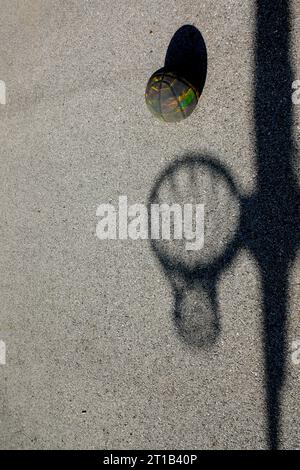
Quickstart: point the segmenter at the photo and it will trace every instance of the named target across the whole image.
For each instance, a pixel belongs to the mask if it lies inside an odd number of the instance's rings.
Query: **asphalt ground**
[[[300,3],[290,2],[290,33],[288,37],[286,1],[263,1],[235,0],[76,1],[0,0],[0,79],[6,83],[6,105],[0,104],[1,166],[1,282],[0,339],[6,343],[6,365],[0,365],[0,445],[2,449],[120,449],[260,449],[269,447],[271,438],[282,448],[300,448],[300,365],[292,363],[291,344],[300,338],[299,318],[300,274],[296,179],[299,175],[298,155],[293,149],[299,135],[300,106],[291,104],[292,81],[299,77]],[[177,184],[188,199],[193,188],[181,160],[192,156],[197,164],[196,185],[199,191],[206,180],[200,158],[211,158],[224,185],[216,197],[206,193],[206,215],[219,229],[205,234],[205,252],[193,253],[189,259],[180,247],[171,244],[164,258],[160,245],[146,240],[99,240],[96,236],[97,208],[102,202],[117,205],[119,196],[126,195],[130,204],[148,204],[155,187],[159,193],[168,169],[174,169]],[[154,119],[144,103],[144,90],[151,73],[163,66],[168,45],[176,31],[184,25],[192,25],[200,31],[207,47],[208,63],[206,83],[197,108],[189,118],[178,124],[166,124]],[[217,278],[200,267],[212,260],[216,249],[221,253],[239,230],[239,218],[245,207],[246,219],[240,245],[227,260],[219,260]],[[237,193],[226,198],[228,175],[233,180]],[[218,334],[212,333],[211,314],[218,323]],[[283,324],[272,325],[272,312]],[[188,273],[182,269],[182,259],[189,265]],[[270,165],[264,157],[270,145]],[[274,401],[266,405],[266,394]],[[203,330],[209,342],[202,341]],[[269,357],[266,364],[266,341]]]

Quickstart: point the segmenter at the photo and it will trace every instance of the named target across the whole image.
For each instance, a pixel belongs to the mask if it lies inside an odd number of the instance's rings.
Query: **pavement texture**
[[[6,343],[6,365],[0,365],[0,448],[5,449],[148,449],[259,449],[268,448],[267,391],[264,356],[266,300],[272,303],[272,286],[265,298],[261,285],[274,282],[263,271],[253,253],[258,253],[260,240],[249,247],[242,245],[217,276],[217,307],[213,307],[202,273],[188,281],[176,267],[183,261],[191,264],[190,273],[211,255],[209,249],[222,250],[237,229],[241,204],[256,191],[259,178],[257,124],[270,115],[270,108],[257,110],[256,62],[268,57],[268,48],[255,59],[256,2],[248,0],[109,1],[1,0],[0,37],[0,79],[6,83],[6,105],[0,105],[1,157],[0,161],[1,221],[0,261],[1,273],[0,339]],[[165,249],[176,265],[169,271],[160,255],[162,248],[145,240],[100,240],[96,237],[97,207],[102,203],[118,204],[119,195],[127,195],[129,204],[147,204],[154,186],[159,194],[166,169],[175,164],[177,183],[189,196],[192,186],[179,160],[188,155],[211,155],[232,177],[242,199],[226,199],[226,183],[215,199],[206,192],[207,216],[216,221],[225,238],[215,245],[214,231],[205,235],[205,251],[186,259],[180,247]],[[166,124],[153,119],[144,102],[144,90],[151,73],[163,66],[167,49],[175,31],[187,24],[196,26],[204,38],[208,57],[207,81],[195,112],[180,124]],[[300,257],[296,249],[286,250],[288,261],[286,296],[285,380],[281,391],[279,448],[300,448],[300,366],[291,361],[291,343],[300,339],[299,308]],[[290,3],[291,27],[289,50],[284,52],[289,55],[294,79],[300,78],[300,4]],[[219,336],[208,345],[197,344],[190,332],[205,326],[210,337],[209,311],[218,316]],[[300,106],[292,105],[292,137],[296,143],[299,133]],[[184,319],[174,323],[175,292],[189,292],[178,300]],[[208,178],[198,167],[195,184],[202,188]],[[286,129],[286,114],[278,113],[276,127]],[[291,150],[283,131],[277,145]],[[274,88],[283,75],[274,63]],[[289,74],[282,98],[292,92]],[[299,176],[298,158],[293,160],[295,174]],[[259,2],[273,12],[272,2]],[[254,238],[263,235],[257,228],[253,228]],[[276,30],[269,36],[277,41]]]

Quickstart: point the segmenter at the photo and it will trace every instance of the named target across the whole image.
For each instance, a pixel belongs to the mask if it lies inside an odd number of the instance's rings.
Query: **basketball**
[[[199,93],[187,80],[170,71],[159,70],[152,75],[147,85],[145,94],[146,104],[153,115],[163,121],[168,122],[178,122],[188,117],[193,111],[198,103]]]

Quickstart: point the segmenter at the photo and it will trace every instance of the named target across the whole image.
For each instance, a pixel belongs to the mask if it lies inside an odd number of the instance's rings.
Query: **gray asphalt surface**
[[[244,195],[250,195],[257,183],[254,158],[253,87],[253,33],[255,25],[254,1],[178,0],[75,1],[1,0],[0,37],[0,79],[6,81],[7,103],[0,106],[1,160],[1,247],[0,251],[1,281],[0,339],[6,342],[7,352],[6,365],[0,365],[0,445],[2,449],[92,448],[120,449],[202,449],[267,448],[261,327],[262,319],[260,281],[256,264],[247,250],[242,250],[223,274],[218,288],[222,330],[217,343],[208,348],[191,347],[175,332],[172,316],[174,300],[170,284],[147,240],[99,240],[96,236],[96,209],[100,203],[117,203],[119,195],[127,195],[129,204],[147,203],[151,189],[165,167],[188,152],[212,153],[230,170]],[[144,103],[144,91],[149,76],[163,65],[167,47],[174,33],[184,24],[193,24],[202,32],[208,51],[208,75],[203,95],[193,115],[179,125],[164,125],[151,116]],[[300,365],[295,365],[287,355],[287,380],[283,393],[281,448],[300,448]],[[289,305],[288,346],[299,338],[300,265],[299,256],[289,271]],[[295,1],[292,7],[293,24],[292,53],[295,78],[299,77],[300,6]],[[293,106],[295,141],[299,133],[300,107]],[[219,217],[227,222],[225,210]]]

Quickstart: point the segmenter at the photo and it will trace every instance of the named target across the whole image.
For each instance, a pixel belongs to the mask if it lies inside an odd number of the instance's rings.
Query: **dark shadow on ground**
[[[205,240],[205,253],[197,251],[185,251],[184,242],[172,239],[168,241],[151,238],[151,247],[158,258],[172,286],[175,300],[174,305],[173,318],[177,331],[184,341],[194,347],[209,347],[216,341],[221,329],[218,304],[217,285],[220,276],[229,265],[241,242],[239,238],[240,230],[236,229],[237,235],[232,236],[232,227],[227,227],[230,229],[224,235],[223,240],[218,240],[218,246],[214,246],[214,239]],[[186,203],[201,203],[204,197],[214,196],[214,191],[223,187],[223,194],[226,198],[229,206],[238,206],[235,222],[238,228],[240,221],[240,210],[241,202],[239,192],[232,177],[227,169],[211,156],[187,155],[168,166],[160,175],[153,186],[149,199],[149,214],[153,204],[179,204],[181,208]],[[199,181],[203,178],[210,183],[203,192]],[[211,231],[214,238],[213,232],[218,229],[213,226]],[[218,211],[218,206],[210,209]],[[214,197],[213,203],[219,201]],[[149,230],[151,234],[151,217]]]
[[[207,50],[203,36],[197,28],[191,25],[183,25],[173,36],[168,47],[165,59],[165,68],[174,72],[180,76],[186,79],[198,90],[200,95],[201,95],[205,84],[207,72]]]
[[[256,136],[257,191],[248,202],[244,228],[248,246],[256,260],[261,274],[263,318],[263,337],[265,356],[265,376],[269,440],[270,448],[277,449],[279,442],[280,420],[280,399],[285,377],[285,369],[287,350],[286,332],[288,309],[288,286],[289,270],[293,263],[299,246],[300,200],[299,188],[294,168],[296,152],[293,140],[292,99],[291,101],[293,76],[290,53],[290,13],[289,0],[257,0],[256,7],[254,106],[254,117]]]
[[[289,2],[285,0],[257,0],[255,45],[254,118],[256,137],[256,151],[257,185],[254,193],[246,199],[240,194],[231,172],[214,157],[198,155],[186,156],[174,162],[159,175],[153,186],[149,199],[149,204],[166,202],[164,186],[171,188],[170,194],[178,199],[182,186],[180,179],[183,170],[190,170],[186,185],[190,196],[195,193],[193,200],[200,203],[199,188],[209,179],[216,181],[210,187],[212,199],[215,190],[215,200],[222,200],[218,195],[218,189],[224,182],[228,190],[224,193],[229,202],[228,209],[229,215],[233,204],[238,202],[239,214],[230,236],[224,239],[217,254],[211,253],[202,259],[201,252],[186,256],[182,245],[169,242],[167,246],[160,240],[151,240],[151,246],[171,284],[175,297],[173,317],[178,332],[184,340],[194,347],[201,347],[213,344],[219,335],[221,327],[218,300],[218,282],[222,273],[227,269],[241,247],[248,248],[257,264],[261,279],[262,333],[265,360],[264,364],[269,447],[275,449],[279,447],[280,431],[280,402],[285,376],[287,348],[286,332],[288,309],[288,285],[289,271],[294,261],[299,244],[300,208],[300,192],[294,168],[296,151],[293,140],[292,102],[291,98],[293,77],[290,55],[290,19]],[[193,296],[192,302],[186,301]]]

